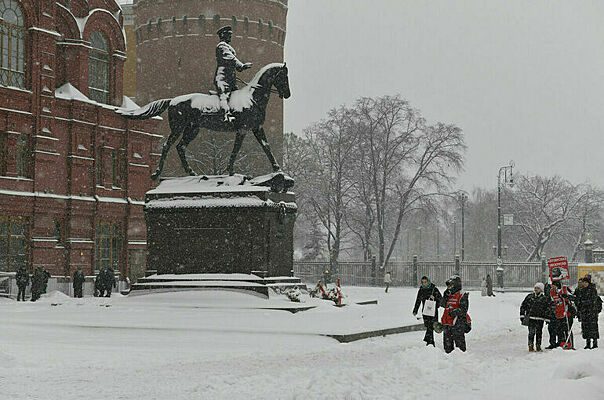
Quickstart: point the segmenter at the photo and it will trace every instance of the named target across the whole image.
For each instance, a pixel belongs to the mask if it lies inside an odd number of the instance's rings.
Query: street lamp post
[[[467,199],[468,201],[468,196],[465,192],[461,192],[458,199],[460,203],[461,207],[461,261],[464,261],[465,255],[465,206]]]
[[[497,272],[499,285],[503,290],[503,269],[502,246],[502,233],[501,196],[502,186],[506,185],[513,186],[513,161],[508,165],[500,167],[498,174],[498,182],[497,186],[498,190],[497,205],[498,203],[497,212]],[[502,175],[503,177],[503,183],[502,180]]]

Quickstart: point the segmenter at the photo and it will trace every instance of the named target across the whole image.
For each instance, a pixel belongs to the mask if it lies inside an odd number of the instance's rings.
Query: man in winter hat
[[[465,333],[469,332],[469,320],[468,316],[469,302],[469,296],[467,292],[462,292],[462,285],[460,276],[452,276],[447,282],[447,288],[444,293],[442,298],[441,305],[444,309],[441,321],[443,328],[443,339],[445,352],[449,353],[454,350],[454,346],[465,352],[466,350]]]
[[[250,63],[243,63],[237,58],[235,49],[230,45],[233,32],[231,26],[224,26],[217,31],[220,41],[216,48],[216,57],[217,65],[214,83],[220,98],[220,106],[225,112],[225,121],[232,121],[233,117],[231,116],[230,107],[228,102],[231,92],[238,89],[236,82],[236,71],[240,72],[249,68],[253,65]]]
[[[520,317],[522,324],[528,326],[528,346],[529,352],[535,351],[535,345],[538,352],[542,351],[541,349],[543,325],[545,321],[549,321],[550,309],[550,298],[544,294],[544,284],[539,282],[534,285],[534,292],[526,296],[520,307]]]

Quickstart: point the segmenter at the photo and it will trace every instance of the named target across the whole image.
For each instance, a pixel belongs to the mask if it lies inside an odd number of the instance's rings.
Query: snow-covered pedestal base
[[[147,193],[145,211],[148,234],[148,268],[160,274],[186,274],[231,273],[250,274],[254,271],[263,271],[268,276],[291,276],[293,265],[293,229],[297,210],[294,193],[277,191],[287,190],[291,179],[279,172],[250,180],[241,175],[173,178],[162,181],[157,188]]]

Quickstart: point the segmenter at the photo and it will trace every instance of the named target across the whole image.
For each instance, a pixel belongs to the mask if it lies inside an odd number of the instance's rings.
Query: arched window
[[[12,86],[25,89],[25,30],[23,13],[17,0],[0,0],[0,85]]]
[[[109,51],[107,42],[100,32],[93,32],[90,37],[91,48],[89,58],[89,80],[88,84],[89,88],[89,98],[100,103],[107,103],[109,98]]]

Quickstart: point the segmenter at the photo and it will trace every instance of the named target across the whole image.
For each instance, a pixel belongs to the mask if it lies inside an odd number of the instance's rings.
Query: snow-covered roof
[[[126,96],[123,96],[122,104],[120,108],[109,104],[99,103],[95,101],[90,99],[69,82],[68,82],[63,85],[55,90],[55,97],[59,99],[67,100],[72,101],[79,101],[112,110],[122,109],[127,110],[138,109],[139,107],[133,100]]]

